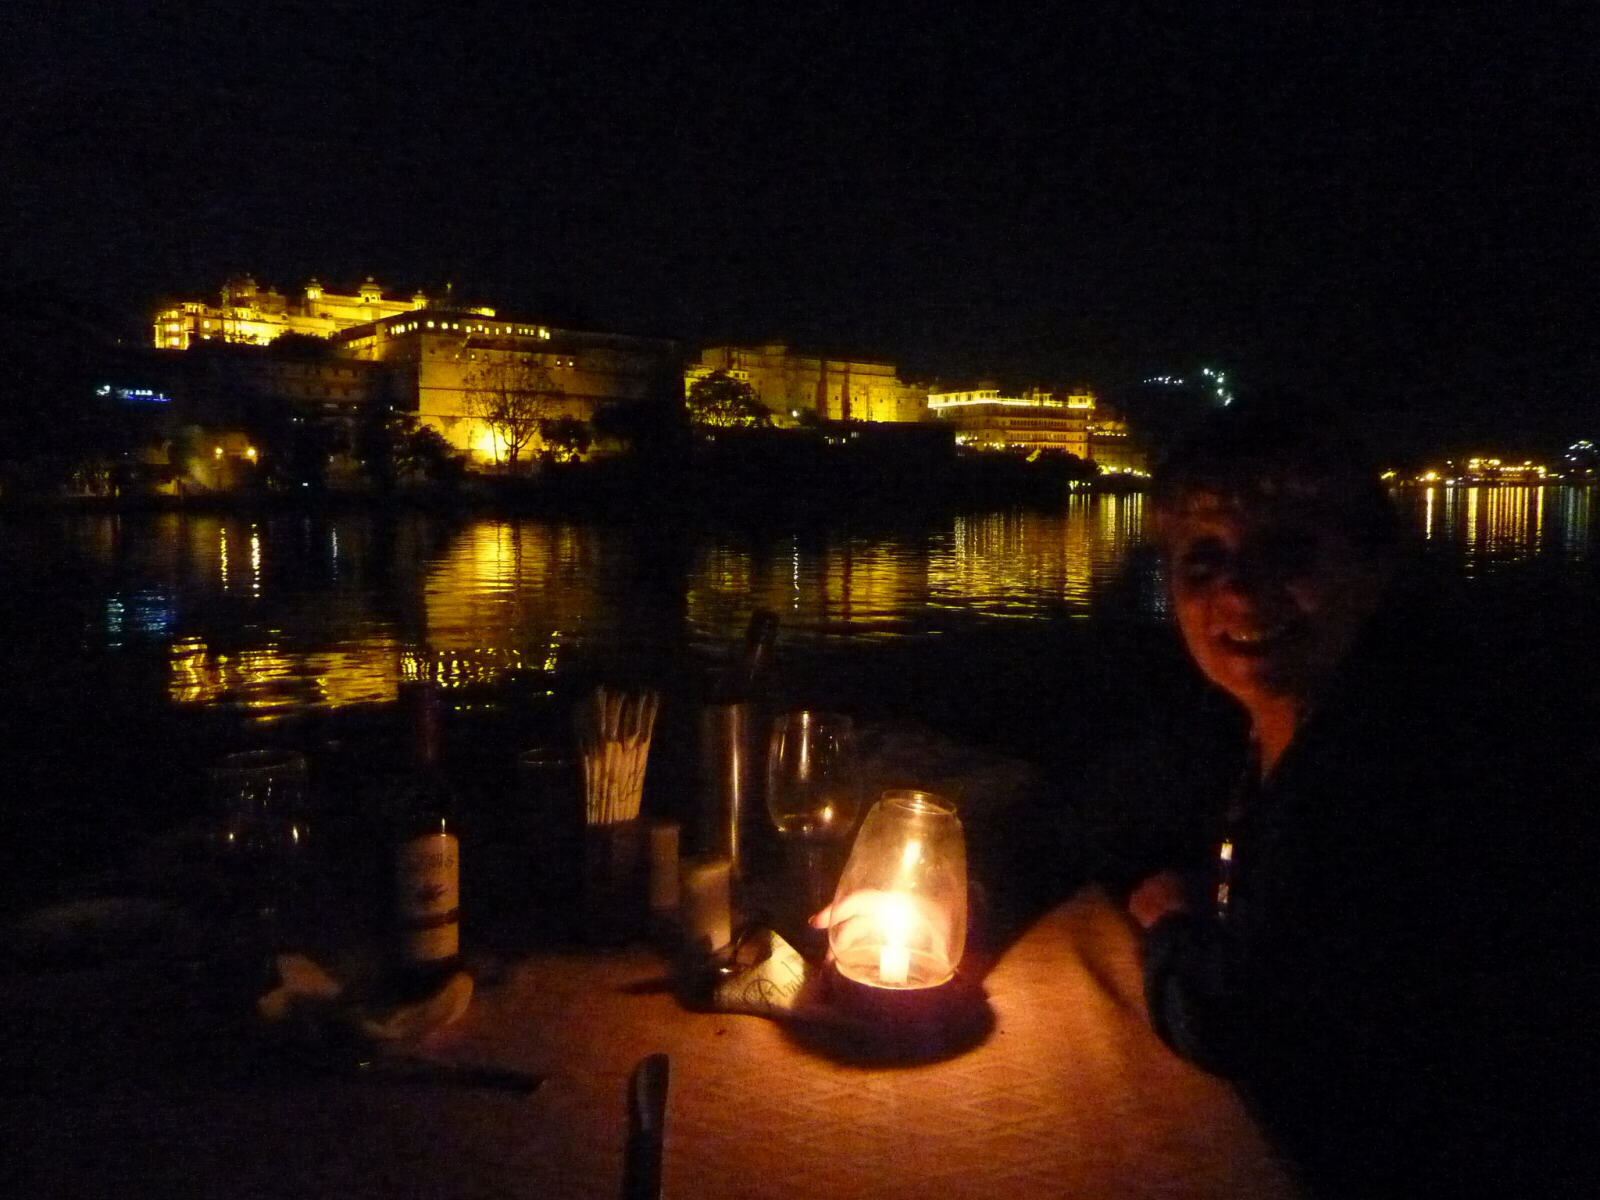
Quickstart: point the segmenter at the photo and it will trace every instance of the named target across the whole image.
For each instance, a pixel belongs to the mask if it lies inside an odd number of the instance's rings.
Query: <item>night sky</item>
[[[536,318],[694,339],[765,338],[896,359],[906,377],[1090,384],[1108,391],[1148,374],[1222,366],[1244,383],[1343,400],[1392,424],[1396,442],[1458,446],[1482,437],[1535,446],[1600,434],[1595,321],[1600,22],[1592,5],[1073,5],[1000,6],[765,4],[562,8],[537,4],[68,4],[13,0],[0,18],[9,111],[0,129],[9,276],[139,317],[162,295],[210,295],[232,270],[296,292],[310,275],[348,289],[369,273],[397,292],[422,287]]]

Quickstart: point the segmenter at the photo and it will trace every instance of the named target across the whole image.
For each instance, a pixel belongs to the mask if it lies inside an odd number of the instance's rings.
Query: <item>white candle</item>
[[[650,872],[649,897],[651,910],[657,914],[670,913],[679,907],[680,890],[679,825],[674,822],[655,821],[650,826]]]
[[[714,953],[731,942],[731,862],[725,858],[683,863],[681,882],[682,923],[687,944]]]
[[[888,985],[904,985],[908,979],[910,953],[908,947],[898,943],[889,943],[880,948],[878,973],[881,983]]]
[[[878,974],[880,983],[890,986],[904,986],[909,978],[910,952],[907,943],[913,914],[909,897],[899,893],[890,893],[883,898],[879,908],[878,919],[883,941],[879,951]]]

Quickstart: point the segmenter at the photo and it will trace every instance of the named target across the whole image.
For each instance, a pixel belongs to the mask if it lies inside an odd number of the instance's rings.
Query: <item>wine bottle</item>
[[[404,997],[424,996],[443,986],[460,968],[460,848],[456,822],[456,798],[440,768],[440,699],[438,686],[430,682],[409,682],[402,687],[402,700],[410,717],[412,768],[396,799],[393,873],[395,989]]]
[[[768,660],[778,629],[779,619],[776,613],[768,609],[757,609],[752,614],[747,627],[743,650],[738,667],[732,677],[729,700],[749,699]]]
[[[752,613],[741,652],[713,673],[699,719],[699,807],[690,828],[689,849],[697,857],[738,859],[741,816],[752,807],[752,790],[756,786],[752,738],[752,698],[756,681],[766,661],[777,630],[777,615],[765,609]]]

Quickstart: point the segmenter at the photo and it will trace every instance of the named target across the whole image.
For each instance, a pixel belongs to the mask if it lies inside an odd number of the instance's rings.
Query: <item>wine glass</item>
[[[766,801],[769,814],[782,840],[798,851],[808,914],[822,907],[831,895],[840,850],[853,832],[861,808],[853,722],[845,715],[804,709],[775,716],[768,745]]]
[[[231,901],[242,912],[266,928],[275,925],[301,880],[307,848],[306,803],[307,760],[298,752],[266,749],[228,754],[210,769],[209,779],[220,861],[231,885]]]

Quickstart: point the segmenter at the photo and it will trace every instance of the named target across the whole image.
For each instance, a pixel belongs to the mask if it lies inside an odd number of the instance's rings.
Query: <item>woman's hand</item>
[[[848,947],[863,939],[884,937],[886,926],[893,928],[892,940],[905,945],[923,948],[937,957],[950,958],[952,935],[951,916],[940,906],[920,895],[871,889],[861,889],[824,908],[811,917],[809,923],[819,929],[840,928],[830,939],[829,960],[833,957],[832,944],[837,940],[841,946]]]
[[[1163,871],[1144,880],[1133,889],[1127,901],[1127,912],[1142,929],[1148,929],[1163,917],[1174,912],[1185,911],[1188,907],[1188,900],[1181,878],[1176,871]]]

